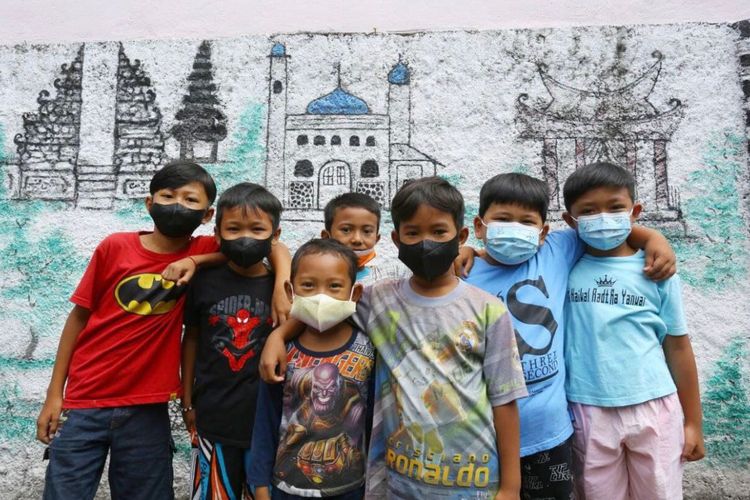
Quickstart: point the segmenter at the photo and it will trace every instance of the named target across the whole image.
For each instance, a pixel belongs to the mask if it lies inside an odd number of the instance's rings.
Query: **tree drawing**
[[[211,45],[209,41],[203,41],[200,45],[194,60],[192,71],[188,77],[188,93],[182,97],[182,105],[176,114],[177,124],[172,127],[172,133],[178,140],[180,144],[180,158],[211,162],[217,161],[218,143],[227,137],[226,118],[217,95],[218,86],[214,83],[211,56]]]
[[[747,340],[741,337],[735,339],[727,346],[722,357],[716,364],[716,370],[706,383],[707,389],[703,397],[704,429],[709,464],[741,468],[750,465],[750,403],[748,399],[748,385],[747,376],[742,373],[748,361]]]

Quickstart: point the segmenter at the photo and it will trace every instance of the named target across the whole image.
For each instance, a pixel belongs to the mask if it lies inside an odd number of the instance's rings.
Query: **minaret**
[[[410,144],[410,138],[411,113],[410,92],[410,71],[407,65],[400,60],[391,70],[388,75],[389,86],[388,97],[388,112],[390,119],[390,144]]]
[[[284,152],[285,142],[285,122],[287,110],[287,58],[285,46],[277,41],[272,47],[270,57],[267,138],[266,144],[267,158],[265,174],[265,186],[281,200],[282,204],[286,205],[285,192]]]

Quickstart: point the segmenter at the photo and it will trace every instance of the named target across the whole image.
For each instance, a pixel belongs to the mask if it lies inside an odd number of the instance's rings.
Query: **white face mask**
[[[292,307],[290,312],[290,316],[319,331],[324,331],[340,323],[354,314],[356,307],[356,303],[352,299],[354,289],[352,286],[352,293],[349,300],[342,300],[336,299],[325,294],[318,294],[313,296],[305,297],[293,295]]]

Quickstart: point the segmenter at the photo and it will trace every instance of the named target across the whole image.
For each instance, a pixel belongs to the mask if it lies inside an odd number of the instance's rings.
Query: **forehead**
[[[247,223],[257,222],[272,225],[272,220],[269,214],[264,211],[257,208],[249,207],[244,205],[225,208],[222,210],[221,223],[224,224],[228,222],[249,222]]]
[[[362,207],[343,207],[336,210],[334,214],[333,221],[334,224],[340,224],[347,223],[359,225],[364,225],[368,224],[375,225],[379,224],[377,215]]]
[[[632,203],[629,191],[626,187],[621,187],[601,186],[589,190],[584,193],[573,203],[572,207],[581,206],[586,204],[607,203],[617,201]]]
[[[533,217],[541,220],[541,215],[539,211],[535,209],[515,203],[503,203],[493,202],[487,209],[485,212],[484,217],[490,217],[500,215],[509,215],[515,217]]]
[[[422,203],[417,209],[412,216],[401,221],[400,226],[423,226],[448,225],[449,227],[457,230],[453,215],[449,213],[436,208],[426,203]]]
[[[195,181],[191,182],[175,188],[163,188],[157,191],[157,193],[168,191],[172,191],[187,194],[193,194],[207,199],[207,194],[204,186],[202,183]]]
[[[348,280],[350,275],[350,264],[343,256],[329,253],[311,253],[300,258],[297,267],[294,280],[304,277],[324,280],[334,278]]]

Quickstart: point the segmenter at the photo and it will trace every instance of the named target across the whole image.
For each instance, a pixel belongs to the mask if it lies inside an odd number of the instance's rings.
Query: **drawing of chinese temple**
[[[684,114],[683,106],[678,99],[670,99],[667,109],[658,109],[648,100],[658,80],[662,65],[662,54],[654,51],[655,63],[635,80],[619,88],[610,89],[601,84],[597,90],[580,89],[554,79],[543,65],[539,67],[538,72],[551,100],[531,103],[528,94],[521,94],[517,101],[517,114],[522,139],[539,141],[542,155],[542,172],[549,189],[551,215],[557,219],[563,209],[562,187],[568,175],[581,166],[597,161],[609,161],[627,168],[635,176],[638,199],[644,203],[644,219],[665,223],[682,223],[678,191],[669,185],[667,161],[667,145]]]

